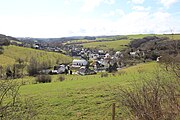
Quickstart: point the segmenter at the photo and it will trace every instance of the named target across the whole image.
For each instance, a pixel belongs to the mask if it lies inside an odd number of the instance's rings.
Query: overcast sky
[[[10,35],[16,37],[57,37],[90,35],[117,35],[130,34],[157,33],[155,34],[164,33],[180,33],[180,0],[0,0],[0,34]]]

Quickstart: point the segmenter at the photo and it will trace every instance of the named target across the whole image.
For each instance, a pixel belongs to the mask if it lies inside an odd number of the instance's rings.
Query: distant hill
[[[13,37],[4,35],[2,34],[0,34],[0,46],[6,45],[6,46],[10,44],[11,41],[19,41],[19,40]]]
[[[14,37],[8,36],[1,34],[0,35],[0,40],[11,40],[20,41],[18,39]]]
[[[97,39],[102,38],[102,39],[109,38],[107,39],[119,36],[117,35],[112,35],[110,36],[75,36],[67,37],[53,38],[38,38],[24,37],[18,37],[17,39],[21,41],[28,42],[33,41],[37,41],[41,42],[39,41],[48,42],[59,42],[59,41],[63,42],[77,40],[96,40],[96,38],[99,38]]]

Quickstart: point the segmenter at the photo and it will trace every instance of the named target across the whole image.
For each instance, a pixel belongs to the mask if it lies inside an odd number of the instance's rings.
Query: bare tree
[[[37,113],[34,108],[34,104],[26,100],[26,99],[24,100],[20,97],[19,90],[21,86],[21,85],[15,82],[16,81],[8,80],[0,81],[0,119],[3,120],[22,120],[24,119],[29,120],[34,118],[37,114]]]

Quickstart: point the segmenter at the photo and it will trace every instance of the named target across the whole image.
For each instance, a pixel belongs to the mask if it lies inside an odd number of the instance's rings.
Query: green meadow
[[[20,92],[22,98],[30,98],[33,102],[35,108],[38,112],[38,119],[44,120],[45,119],[52,120],[50,119],[57,120],[78,120],[82,119],[89,120],[107,120],[111,119],[111,106],[113,102],[117,103],[116,114],[116,118],[122,117],[126,119],[127,115],[119,105],[118,101],[116,98],[119,91],[119,87],[127,87],[136,82],[141,82],[140,77],[145,77],[153,75],[153,71],[158,65],[154,62],[145,64],[141,64],[121,70],[115,74],[111,74],[107,77],[101,77],[101,73],[94,75],[87,76],[69,75],[64,76],[65,80],[61,83],[58,79],[58,75],[52,76],[52,83],[34,84],[33,85],[35,78],[29,77],[17,80],[22,81],[26,84],[21,87]]]
[[[118,96],[120,89],[129,87],[135,84],[141,84],[142,81],[150,79],[154,77],[155,73],[161,69],[156,62],[151,62],[147,63],[144,63],[122,69],[115,73],[111,74],[108,73],[108,77],[101,77],[102,72],[95,75],[82,76],[76,75],[52,75],[52,83],[35,83],[35,77],[26,76],[23,78],[13,80],[23,84],[20,89],[20,97],[23,99],[29,99],[32,104],[34,110],[38,113],[36,119],[41,120],[110,120],[112,115],[112,103],[116,103],[116,119],[128,119],[128,115],[125,109],[120,105]],[[51,61],[52,64],[56,64],[57,60],[63,63],[67,63],[72,61],[72,58],[59,53],[49,52],[27,48],[20,47],[14,46],[4,46],[4,53],[0,57],[0,65],[5,66],[14,64],[18,58],[24,59],[27,63],[32,57],[38,58],[38,61]],[[85,47],[95,48],[107,50],[109,49],[120,50],[126,48],[131,39],[142,38],[150,35],[130,35],[127,40],[123,40],[96,42],[87,43],[81,44]],[[180,35],[174,35],[173,39],[179,40]],[[59,81],[59,76],[62,76],[66,79],[63,81]],[[166,77],[166,75],[162,71],[159,73]],[[167,37],[172,37],[171,35],[167,35]],[[166,36],[164,35],[158,35],[161,36]]]
[[[84,48],[96,48],[104,50],[108,50],[113,49],[117,51],[118,50],[122,50],[126,48],[126,44],[127,46],[131,40],[132,41],[134,39],[142,39],[143,37],[152,36],[163,37],[167,37],[173,40],[180,40],[180,35],[178,34],[169,35],[171,34],[164,35],[162,34],[138,34],[136,35],[127,35],[128,39],[118,40],[119,39],[115,40],[112,39],[114,39],[117,37],[103,38],[97,38],[96,41],[90,42],[91,43],[86,43],[87,41],[83,43],[82,44]],[[99,40],[105,40],[100,42],[99,41]],[[109,40],[113,40],[114,41],[108,41]],[[107,41],[105,41],[106,39]]]
[[[115,41],[107,41],[103,42],[105,41],[101,42],[94,42],[81,44],[84,46],[82,47],[89,48],[96,48],[106,50],[112,49],[117,50],[121,50],[127,47],[124,45],[128,45],[128,43],[132,40],[117,40]]]
[[[4,46],[3,49],[4,47],[4,52],[1,56],[0,54],[0,65],[5,66],[14,64],[16,60],[20,58],[27,62],[33,57],[37,59],[39,61],[44,62],[42,61],[49,62],[53,65],[55,65],[57,60],[60,62],[58,63],[67,63],[71,62],[72,58],[59,53],[49,52],[44,51],[40,50],[33,49],[29,48],[20,47],[16,46]]]
[[[171,34],[173,35],[169,34],[137,34],[135,35],[128,35],[126,36],[130,39],[140,39],[147,36],[152,36],[163,37],[167,37],[173,40],[180,40],[180,34]]]

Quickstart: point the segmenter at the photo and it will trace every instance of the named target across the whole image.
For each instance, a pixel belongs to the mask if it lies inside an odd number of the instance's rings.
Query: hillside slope
[[[138,80],[139,82],[139,76],[143,77],[148,75],[151,76],[151,73],[157,65],[155,62],[150,63],[142,64],[125,69],[114,75],[110,75],[110,73],[108,77],[101,77],[100,74],[88,76],[80,76],[74,75],[64,76],[66,81],[61,82],[57,82],[58,76],[53,76],[53,81],[55,82],[44,84],[34,84],[26,85],[22,86],[20,91],[22,96],[24,97],[26,96],[31,97],[36,100],[34,100],[35,108],[38,109],[39,114],[38,115],[38,119],[42,120],[46,119],[49,120],[53,118],[55,120],[81,120],[79,119],[88,120],[111,120],[111,105],[115,100],[118,90],[118,88],[124,86],[128,86]],[[117,107],[116,111],[117,117],[121,113],[122,116],[126,115],[125,112]],[[33,81],[33,78],[27,78],[27,81]],[[142,71],[144,72],[137,72]]]
[[[34,49],[21,47],[15,46],[4,46],[3,49],[4,47],[4,52],[1,56],[0,54],[0,65],[4,66],[11,65],[18,59],[20,58],[21,59],[26,60],[24,61],[29,62],[29,60],[33,57],[37,59],[38,61],[43,62],[49,62],[53,65],[54,65],[58,62],[59,63],[67,63],[71,62],[72,59],[69,57],[59,53],[48,52]]]
[[[128,43],[131,41],[129,40],[117,40],[115,41],[107,41],[103,42],[105,41],[101,42],[94,42],[81,44],[84,46],[82,47],[89,48],[96,48],[106,50],[112,49],[117,50],[121,50],[127,47],[125,46],[129,44]]]
[[[13,37],[4,35],[2,34],[0,34],[0,46],[3,45],[9,45],[11,41],[18,42],[19,42],[19,40]]]

